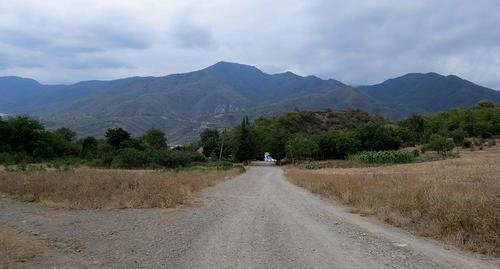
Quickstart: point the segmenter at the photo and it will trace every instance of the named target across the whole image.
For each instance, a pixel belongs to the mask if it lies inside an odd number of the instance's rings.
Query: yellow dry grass
[[[229,179],[241,172],[237,169],[229,170],[217,170],[213,169],[172,172],[140,170],[112,170],[83,168],[70,171],[34,171],[18,172],[0,171],[0,192],[6,193],[21,200],[31,202],[39,202],[52,207],[78,209],[105,209],[128,208],[163,208],[174,207],[184,203],[192,193],[196,192],[203,188],[214,185],[217,181]]]
[[[354,210],[363,214],[372,214],[384,221],[424,236],[430,237],[450,243],[461,248],[497,257],[500,257],[500,146],[482,151],[462,152],[460,158],[433,162],[375,167],[336,169],[308,170],[293,168],[285,169],[290,181],[312,191],[353,206]]]
[[[39,252],[32,241],[30,237],[24,234],[19,233],[9,228],[4,227],[0,226],[0,268],[13,268],[21,262],[25,262],[33,258],[40,253]]]

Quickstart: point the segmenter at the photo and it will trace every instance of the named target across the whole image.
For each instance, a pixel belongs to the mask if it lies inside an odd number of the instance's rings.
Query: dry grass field
[[[163,208],[174,207],[184,203],[192,193],[196,192],[203,188],[214,185],[218,180],[225,180],[235,176],[241,172],[237,169],[229,170],[217,170],[213,169],[173,172],[141,170],[114,170],[82,168],[69,171],[33,171],[17,172],[0,171],[0,192],[7,193],[20,200],[30,202],[38,202],[51,207],[78,209],[106,209],[129,208]]]
[[[465,249],[496,257],[500,257],[500,146],[479,151],[463,151],[460,158],[432,162],[375,167],[309,170],[289,167],[286,172],[290,181],[311,191],[351,205],[354,211],[364,214],[372,214],[384,221],[424,236],[432,237]]]
[[[31,238],[27,235],[18,232],[11,229],[0,226],[0,268],[18,268],[16,266],[23,262],[27,261],[35,257],[39,252],[39,247],[35,245]]]

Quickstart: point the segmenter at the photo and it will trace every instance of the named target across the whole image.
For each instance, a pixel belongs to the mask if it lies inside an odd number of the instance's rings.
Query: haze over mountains
[[[400,119],[415,113],[426,114],[458,107],[470,106],[485,98],[500,102],[500,92],[480,86],[455,76],[443,76],[435,73],[421,74],[408,74],[376,85],[353,87],[332,79],[324,80],[314,76],[302,77],[290,72],[275,74],[267,74],[252,66],[225,62],[220,62],[207,68],[198,71],[182,74],[175,74],[162,77],[133,77],[109,81],[85,81],[70,85],[43,85],[34,80],[16,77],[0,77],[0,113],[19,114],[28,114],[41,118],[50,127],[66,126],[72,128],[80,135],[91,135],[102,136],[108,127],[122,127],[135,134],[141,134],[147,129],[153,127],[165,130],[171,143],[181,143],[191,141],[196,137],[201,129],[208,127],[225,128],[238,123],[243,115],[254,117],[279,114],[295,108],[319,110],[330,108],[335,110],[347,108],[356,108],[393,119]]]

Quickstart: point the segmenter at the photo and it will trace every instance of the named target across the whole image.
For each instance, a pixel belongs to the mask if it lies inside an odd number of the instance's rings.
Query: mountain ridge
[[[295,108],[312,110],[356,108],[385,117],[396,119],[416,113],[426,113],[441,107],[427,107],[420,103],[412,104],[404,92],[415,92],[415,84],[417,89],[438,85],[444,81],[459,90],[451,90],[460,93],[452,105],[463,104],[462,92],[479,89],[479,97],[492,96],[494,101],[500,101],[500,91],[497,95],[491,93],[491,89],[485,88],[454,76],[445,77],[436,73],[412,73],[374,85],[353,87],[333,79],[324,80],[315,76],[301,76],[289,71],[281,73],[271,74],[265,73],[254,66],[222,61],[197,71],[173,74],[157,77],[150,76],[144,77],[136,76],[113,80],[89,80],[66,85],[46,85],[30,79],[17,78],[13,80],[22,82],[20,86],[4,83],[5,77],[0,77],[0,94],[10,93],[9,98],[0,100],[0,112],[12,114],[27,114],[39,117],[50,127],[68,126],[76,130],[79,135],[91,135],[102,136],[108,127],[123,127],[135,134],[141,134],[145,129],[154,127],[166,131],[172,142],[187,142],[193,140],[201,129],[208,127],[221,128],[231,127],[240,120],[243,115],[248,115],[252,118],[279,114]],[[429,90],[424,89],[424,95],[429,94]],[[23,91],[22,95],[11,94]],[[429,84],[428,80],[439,80]]]
[[[461,78],[455,75],[449,75],[445,76],[434,72],[428,73],[409,73],[399,77],[390,79],[378,84],[356,87],[360,90],[369,95],[373,98],[389,106],[395,107],[402,112],[403,117],[412,114],[428,114],[436,112],[448,110],[459,107],[469,107],[484,99],[489,99],[493,101],[500,102],[500,92],[495,90],[478,85],[470,81]]]

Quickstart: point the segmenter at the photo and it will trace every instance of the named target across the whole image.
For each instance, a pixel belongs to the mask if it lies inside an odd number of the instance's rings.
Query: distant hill
[[[0,111],[7,113],[26,113],[38,116],[50,127],[65,125],[75,130],[82,135],[93,135],[102,136],[106,129],[112,127],[123,127],[135,134],[141,134],[147,129],[153,127],[165,130],[172,142],[183,142],[191,140],[203,128],[208,126],[221,128],[231,127],[236,120],[224,116],[233,114],[238,122],[243,114],[251,117],[280,114],[295,108],[322,109],[326,108],[339,109],[357,107],[369,112],[384,114],[383,107],[367,95],[351,87],[334,80],[323,80],[313,76],[303,77],[289,72],[271,75],[267,74],[252,66],[224,62],[220,62],[212,66],[198,71],[182,74],[175,74],[162,77],[136,77],[110,81],[88,81],[66,86],[56,85],[39,85],[33,88],[33,92],[26,94],[29,98],[12,98],[12,105],[0,107]]]
[[[385,117],[397,119],[412,113],[428,113],[458,106],[469,106],[482,99],[500,100],[500,93],[454,77],[445,77],[435,74],[411,74],[376,85],[355,88],[332,79],[324,80],[314,76],[300,76],[290,72],[275,74],[267,74],[252,66],[225,62],[220,62],[202,70],[180,74],[174,74],[161,77],[133,77],[109,81],[85,81],[70,85],[44,85],[30,79],[15,77],[0,77],[0,113],[15,114],[30,114],[42,119],[48,127],[66,126],[75,130],[80,136],[87,135],[102,136],[107,128],[122,127],[137,135],[152,127],[165,130],[171,143],[182,143],[193,141],[204,127],[227,128],[239,123],[244,115],[254,118],[280,114],[295,109],[322,110],[326,108],[336,110],[355,108]]]
[[[460,107],[469,107],[484,99],[500,102],[500,92],[477,85],[469,81],[465,80],[453,75],[445,76],[434,73],[411,73],[400,77],[388,80],[382,83],[374,85],[357,87],[360,90],[387,106],[392,107],[401,112],[400,116],[394,114],[393,118],[402,118],[414,113],[421,114],[428,114]]]
[[[18,77],[9,76],[11,77],[0,77],[0,112],[13,111],[20,105],[21,105],[25,102],[30,102],[34,96],[39,95],[43,87],[44,86],[34,80]]]

